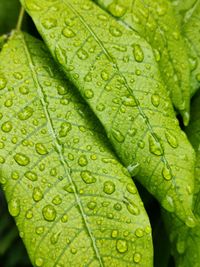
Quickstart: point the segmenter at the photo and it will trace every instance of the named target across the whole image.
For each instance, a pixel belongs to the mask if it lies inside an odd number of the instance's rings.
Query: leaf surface
[[[136,33],[117,22],[110,16],[91,1],[62,1],[26,0],[22,2],[34,21],[39,31],[42,35],[54,57],[61,65],[67,76],[72,80],[101,122],[106,130],[107,135],[119,157],[132,175],[137,175],[138,180],[155,196],[166,209],[176,214],[190,225],[192,225],[193,216],[190,209],[192,202],[192,195],[188,194],[187,189],[188,183],[193,189],[194,152],[185,135],[180,129],[169,98],[161,80],[151,47]]]
[[[20,33],[15,33],[4,47],[0,55],[0,78],[1,82],[0,99],[0,130],[1,134],[0,151],[0,165],[1,179],[8,203],[10,213],[15,219],[22,238],[26,246],[33,265],[38,267],[65,266],[136,266],[134,265],[152,267],[152,251],[151,230],[148,218],[135,186],[128,172],[117,160],[110,148],[101,126],[81,98],[77,96],[76,89],[65,80],[49,54],[43,43],[26,34]]]
[[[158,64],[164,82],[171,97],[174,107],[183,115],[184,124],[188,124],[189,118],[189,105],[190,95],[189,72],[189,66],[187,56],[187,52],[184,41],[181,37],[179,26],[175,18],[172,6],[167,0],[135,0],[137,1],[123,0],[97,0],[96,2],[98,3],[108,11],[115,17],[122,21],[133,30],[138,32],[140,36],[146,39],[151,45],[154,50],[155,57]]]
[[[186,130],[189,138],[195,149],[197,157],[195,172],[195,182],[194,207],[194,212],[198,220],[198,224],[193,228],[189,228],[185,226],[182,222],[173,216],[168,213],[164,213],[165,222],[169,233],[172,245],[172,251],[175,257],[176,262],[176,266],[180,267],[184,267],[193,266],[198,267],[200,260],[200,152],[199,148],[200,142],[200,108],[199,110],[200,102],[200,94],[195,99],[192,104],[191,113],[191,121],[189,125]],[[190,190],[189,186],[187,190]]]

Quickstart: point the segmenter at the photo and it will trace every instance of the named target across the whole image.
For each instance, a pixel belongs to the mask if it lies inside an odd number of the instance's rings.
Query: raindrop
[[[135,183],[128,183],[126,187],[127,190],[130,194],[134,194],[133,195],[137,193],[137,190],[134,184]]]
[[[112,134],[113,136],[116,140],[117,141],[120,143],[123,143],[125,139],[124,135],[118,130],[114,129],[112,129]]]
[[[3,90],[6,86],[7,85],[7,81],[4,77],[0,77],[0,90]]]
[[[42,210],[42,213],[45,220],[49,221],[53,221],[55,220],[57,213],[56,215],[56,211],[55,209],[52,205],[48,204],[50,205],[46,205]]]
[[[62,33],[65,37],[70,38],[74,37],[76,35],[70,28],[66,27],[65,27],[62,32]]]
[[[155,137],[151,136],[149,136],[149,149],[152,154],[159,156],[163,155],[163,150],[160,143],[156,140],[155,141]]]
[[[7,133],[11,131],[13,127],[12,128],[12,123],[9,121],[5,122],[4,122],[1,127],[2,131],[6,132]]]
[[[35,187],[33,190],[33,195],[32,196],[35,202],[40,202],[38,201],[42,200],[43,196],[43,194],[40,188],[39,187]]]
[[[142,62],[144,59],[144,54],[142,49],[140,45],[138,44],[134,44],[133,47],[133,51],[134,57],[137,62]]]
[[[43,24],[44,28],[49,29],[51,29],[57,26],[57,23],[56,19],[52,18],[45,18],[42,22],[42,26]]]
[[[160,102],[160,98],[158,94],[153,94],[151,97],[151,101],[154,106],[157,107],[159,106]]]
[[[89,171],[82,171],[80,175],[81,175],[81,177],[85,183],[89,184],[94,183],[96,182],[96,178],[92,176],[91,172]]]
[[[25,177],[29,179],[31,181],[37,181],[38,179],[38,177],[36,173],[31,171],[27,171],[24,175],[25,175]]]
[[[58,195],[54,197],[52,201],[53,204],[56,205],[60,205],[62,202],[62,198]]]
[[[162,174],[165,180],[171,180],[172,178],[171,170],[170,167],[165,165],[162,170]]]
[[[93,201],[89,201],[91,202],[88,202],[87,206],[90,210],[94,210],[96,207],[97,203]]]
[[[103,190],[105,193],[110,195],[111,194],[115,191],[115,184],[111,181],[106,181],[104,184]]]
[[[36,267],[42,267],[44,263],[43,259],[39,257],[40,258],[36,258],[35,261],[35,263]]]
[[[21,111],[18,113],[18,118],[21,120],[26,120],[31,117],[34,111],[31,107],[25,107],[27,108],[23,108],[25,109]]]
[[[85,90],[84,94],[87,99],[89,99],[93,98],[94,94],[93,90],[89,89],[88,89],[86,90]]]
[[[10,212],[11,216],[16,217],[19,215],[20,211],[20,200],[18,199],[11,199],[13,200],[9,201],[8,206],[9,214]]]
[[[79,59],[84,60],[88,58],[88,53],[83,49],[79,49],[77,52],[77,57],[78,55]]]
[[[78,163],[81,167],[85,167],[88,163],[88,161],[85,155],[81,155],[78,160]]]
[[[71,123],[67,122],[63,122],[61,125],[61,130],[60,128],[59,135],[60,137],[64,137],[67,136],[68,132],[72,129]]]
[[[120,239],[118,240],[117,240],[116,244],[116,248],[119,253],[125,253],[128,249],[127,241],[125,240]]]
[[[68,222],[68,218],[69,220],[68,215],[67,216],[66,214],[62,216],[61,221],[63,223],[64,223]]]
[[[14,157],[14,159],[18,165],[23,166],[25,166],[29,164],[30,163],[30,159],[24,154],[20,153],[17,153]]]
[[[46,155],[48,152],[45,146],[41,143],[37,143],[35,146],[36,152],[41,155]]]
[[[178,147],[178,143],[177,139],[174,135],[169,132],[166,132],[165,135],[168,142],[171,147],[176,148]]]
[[[141,254],[139,253],[135,253],[133,256],[133,260],[135,263],[139,263],[141,260]]]

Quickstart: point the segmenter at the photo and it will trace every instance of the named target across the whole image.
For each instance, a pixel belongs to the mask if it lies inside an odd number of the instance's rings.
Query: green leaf
[[[108,137],[121,160],[133,176],[137,174],[138,180],[154,195],[167,210],[174,212],[181,218],[186,221],[188,225],[192,225],[193,215],[191,211],[192,197],[186,189],[188,184],[193,188],[194,152],[185,135],[180,129],[169,98],[160,78],[158,69],[150,45],[132,30],[126,28],[93,3],[89,1],[66,0],[53,2],[41,0],[26,0],[22,2],[33,19],[38,29],[54,57],[61,65],[66,74],[77,87],[105,128]]]
[[[19,13],[20,8],[20,4],[18,0],[0,0],[0,34],[6,33],[9,32],[16,26],[17,20]]]
[[[191,121],[189,125],[186,130],[189,138],[196,152],[197,158],[195,172],[194,212],[194,213],[198,219],[198,224],[193,228],[189,228],[185,226],[185,224],[170,214],[164,213],[165,222],[171,239],[172,246],[172,250],[175,257],[176,262],[176,266],[181,267],[199,266],[200,258],[200,152],[199,148],[200,142],[200,108],[199,110],[200,102],[200,94],[195,99],[192,104],[191,113]],[[188,185],[188,191],[191,191],[190,187]]]
[[[190,63],[191,75],[191,84],[192,94],[193,96],[198,89],[199,89],[200,85],[200,37],[199,39],[200,31],[200,1],[197,1],[195,6],[196,7],[191,10],[193,11],[191,15],[187,21],[183,26],[183,34],[184,34],[188,49],[188,54]]]
[[[115,17],[122,21],[133,30],[136,31],[149,42],[154,50],[155,58],[158,63],[162,78],[170,94],[174,107],[182,114],[184,122],[187,125],[189,121],[190,87],[189,80],[189,67],[187,55],[187,52],[184,41],[181,37],[179,26],[176,20],[171,4],[165,0],[137,0],[133,1],[125,0],[96,0],[99,4],[111,13]]]
[[[15,33],[4,47],[0,55],[0,78],[5,81],[5,87],[0,90],[1,132],[1,142],[0,161],[1,181],[5,191],[10,213],[14,216],[22,238],[27,248],[31,260],[34,266],[99,266],[136,266],[152,266],[152,251],[151,230],[148,218],[133,182],[128,172],[117,160],[110,148],[101,126],[81,98],[77,96],[76,89],[65,80],[43,44],[27,34]]]

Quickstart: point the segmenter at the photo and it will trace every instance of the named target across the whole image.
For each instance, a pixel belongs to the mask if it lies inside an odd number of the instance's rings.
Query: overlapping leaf
[[[188,186],[193,190],[194,153],[185,135],[180,129],[167,94],[160,77],[151,47],[136,32],[126,28],[93,3],[89,1],[66,1],[23,0],[22,3],[31,16],[55,58],[62,66],[66,74],[75,84],[103,125],[112,144],[124,164],[133,175],[137,173],[138,180],[153,194],[168,211],[174,212],[190,226],[194,225],[193,216],[190,209],[192,202],[192,194],[188,193]]]
[[[134,184],[126,169],[120,165],[110,149],[101,126],[81,98],[77,96],[76,89],[65,80],[42,43],[26,34],[15,33],[4,47],[0,55],[0,130],[1,136],[0,149],[0,163],[1,181],[5,191],[10,213],[14,216],[22,238],[27,248],[31,260],[34,266],[42,267],[61,266],[136,266],[152,266],[152,255],[151,228],[145,211]]]
[[[114,16],[128,25],[132,29],[137,32],[150,43],[154,51],[156,60],[157,60],[161,74],[169,92],[173,103],[175,107],[182,115],[185,124],[187,124],[189,120],[189,105],[190,95],[189,72],[189,67],[186,49],[183,38],[181,38],[179,26],[175,18],[172,6],[167,0],[138,0],[134,1],[126,0],[97,0],[97,2]]]
[[[195,172],[195,184],[194,207],[194,212],[198,219],[198,223],[196,227],[192,228],[188,228],[180,221],[175,217],[169,214],[165,213],[164,215],[167,227],[170,235],[171,241],[173,245],[173,253],[175,257],[177,266],[180,267],[194,267],[192,266],[199,267],[200,251],[200,152],[199,148],[200,142],[200,108],[199,110],[200,102],[200,94],[194,101],[192,107],[191,118],[191,122],[187,129],[188,136],[194,147],[196,151],[197,157]]]

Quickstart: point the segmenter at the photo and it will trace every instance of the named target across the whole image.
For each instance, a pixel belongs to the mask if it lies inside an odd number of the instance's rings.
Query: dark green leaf
[[[101,126],[80,97],[76,96],[76,89],[65,80],[42,43],[26,34],[15,33],[4,47],[0,55],[0,80],[5,82],[4,88],[1,81],[0,101],[1,127],[0,160],[1,181],[5,191],[10,213],[15,217],[22,238],[27,248],[31,260],[34,266],[41,267],[62,266],[66,267],[89,266],[136,266],[134,265],[152,267],[152,251],[151,230],[148,218],[133,182],[128,172],[117,160],[110,148]]]
[[[193,215],[191,211],[192,197],[187,190],[188,184],[193,191],[194,152],[185,135],[180,129],[169,98],[161,80],[151,47],[140,36],[130,29],[127,29],[92,2],[87,0],[59,1],[31,0],[24,0],[22,2],[34,21],[56,60],[60,63],[67,76],[72,80],[103,125],[111,142],[122,161],[132,175],[137,175],[138,180],[154,195],[167,210],[174,212],[191,226],[194,224]]]

